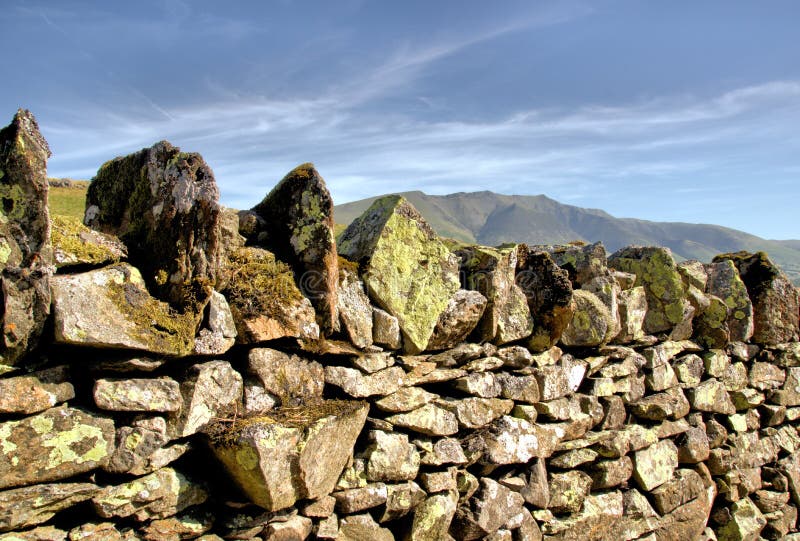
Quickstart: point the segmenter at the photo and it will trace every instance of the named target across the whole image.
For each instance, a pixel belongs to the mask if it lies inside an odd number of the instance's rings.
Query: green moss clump
[[[190,354],[193,349],[195,334],[200,321],[200,315],[192,313],[180,313],[171,308],[168,304],[157,300],[149,295],[142,285],[127,282],[122,284],[111,282],[108,286],[108,296],[134,324],[134,330],[129,332],[135,340],[143,342],[159,341],[167,347],[156,347],[155,350],[162,350],[174,351],[176,356],[184,356]]]
[[[341,256],[338,256],[339,279],[340,283],[343,281],[345,272],[342,272],[343,270],[355,276],[359,276],[359,267],[358,263],[349,260]]]
[[[285,263],[276,259],[272,253],[266,250],[255,248],[241,248],[230,256],[231,270],[230,281],[223,293],[226,297],[232,309],[244,318],[256,317],[260,315],[264,315],[280,320],[280,315],[286,312],[283,308],[286,304],[300,302],[304,297],[295,284],[292,269]]]

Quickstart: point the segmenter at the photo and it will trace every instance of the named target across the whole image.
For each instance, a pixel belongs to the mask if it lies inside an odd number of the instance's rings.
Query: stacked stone
[[[52,267],[43,267],[29,313],[9,315],[7,300],[4,323],[37,322],[4,346],[0,398],[0,539],[48,540],[281,539],[704,540],[797,539],[797,510],[800,503],[800,352],[797,292],[765,254],[722,254],[711,263],[676,262],[666,248],[627,247],[608,257],[602,244],[555,246],[453,246],[442,241],[409,203],[396,195],[378,200],[335,241],[331,200],[320,174],[308,163],[293,170],[253,210],[240,212],[218,207],[213,175],[203,159],[163,143],[102,166],[87,209],[86,224],[53,218],[52,241],[47,231],[46,198],[31,201],[45,216],[17,214],[12,227],[0,228],[0,246],[23,247],[25,238],[37,238],[37,252],[54,255]],[[40,163],[45,145],[28,113],[14,120],[37,145],[10,147],[17,163]],[[43,168],[0,176],[3,191],[35,198]],[[13,285],[23,263],[14,250],[2,278]],[[173,252],[158,234],[169,223]],[[8,299],[27,289],[6,289]]]

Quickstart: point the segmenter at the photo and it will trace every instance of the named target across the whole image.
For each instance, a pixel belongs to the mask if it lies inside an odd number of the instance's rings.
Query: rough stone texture
[[[128,247],[131,262],[141,269],[149,290],[158,298],[181,310],[195,311],[204,306],[216,282],[219,268],[220,220],[219,192],[212,171],[199,154],[182,152],[167,141],[161,141],[149,148],[107,162],[101,166],[88,189],[84,223],[94,229],[118,236]]]
[[[759,344],[777,344],[797,340],[800,333],[800,322],[797,317],[800,312],[800,298],[798,292],[780,268],[773,264],[765,252],[754,253],[738,252],[733,254],[722,254],[714,258],[713,263],[729,260],[734,263],[745,286],[753,306],[754,316],[754,329],[752,340]]]
[[[502,345],[513,342],[529,336],[533,329],[534,322],[524,293],[518,285],[512,284],[508,298],[500,315],[497,325],[497,332],[495,337],[493,343],[497,345]]]
[[[496,249],[478,246],[462,247],[454,252],[461,258],[461,271],[464,275],[467,289],[479,292],[488,300],[482,317],[475,329],[472,337],[477,341],[493,341],[498,334],[501,325],[505,326],[503,340],[512,341],[524,338],[530,331],[525,317],[522,317],[522,326],[504,324],[519,318],[510,317],[515,310],[514,295],[514,278],[517,262],[517,249]],[[527,319],[531,319],[529,313]]]
[[[168,419],[167,431],[173,437],[185,437],[196,433],[206,427],[213,419],[233,414],[242,397],[243,383],[241,375],[226,361],[210,361],[192,367],[180,387],[183,403],[182,408]]]
[[[487,431],[481,434],[470,442],[470,446],[474,451],[482,453],[481,461],[490,464],[520,464],[528,462],[532,458],[546,458],[552,455],[561,437],[558,430],[550,428],[540,424],[533,424],[521,419],[507,416],[503,416],[490,425]]]
[[[388,348],[394,350],[399,349],[402,345],[402,341],[398,319],[380,308],[372,307],[373,323],[373,336],[372,338],[374,343]]]
[[[38,371],[25,376],[18,376],[0,380],[0,413],[25,414],[34,414],[50,408],[55,405],[75,397],[74,386],[68,381],[69,375],[68,366],[60,366]]]
[[[569,278],[575,288],[578,289],[599,277],[609,276],[606,260],[606,251],[602,242],[598,242],[581,246],[573,245],[537,246],[533,248],[548,252],[556,264],[569,273]]]
[[[414,445],[409,443],[407,434],[389,433],[377,430],[370,432],[370,439],[371,443],[367,448],[364,454],[367,461],[367,480],[372,481],[398,481],[411,480],[416,479],[420,463],[420,456]]]
[[[193,314],[178,314],[166,304],[155,299],[147,292],[141,275],[137,269],[126,264],[119,264],[102,269],[75,275],[54,276],[52,280],[55,338],[56,343],[118,349],[132,349],[170,356],[182,356],[192,352],[197,321]]]
[[[610,256],[608,260],[609,266],[621,271],[634,273],[637,277],[636,285],[645,287],[648,309],[643,328],[648,333],[653,333],[667,331],[682,321],[684,313],[685,289],[669,249],[656,247],[638,247],[632,246],[621,249]]]
[[[475,429],[483,427],[502,416],[509,414],[514,406],[513,400],[506,400],[495,398],[483,398],[474,397],[462,399],[450,399],[438,400],[436,404],[456,414],[460,427],[470,429]]]
[[[433,403],[429,403],[417,409],[404,413],[396,414],[387,418],[387,421],[395,425],[409,429],[422,434],[433,436],[446,436],[454,434],[458,431],[458,421],[455,414]]]
[[[411,530],[407,539],[416,541],[437,541],[446,538],[452,520],[456,511],[459,495],[456,490],[450,490],[445,492],[432,495],[425,499],[415,510]]]
[[[624,510],[622,494],[617,491],[599,494],[592,494],[586,498],[581,511],[562,519],[553,517],[541,524],[542,532],[547,540],[561,541],[604,540],[613,538],[609,534],[623,515]]]
[[[448,303],[438,321],[426,349],[433,350],[440,350],[454,347],[465,339],[473,330],[481,318],[487,305],[487,299],[478,291],[458,290]]]
[[[207,328],[202,328],[198,336],[195,340],[194,353],[201,355],[221,355],[228,351],[235,343],[237,332],[234,318],[226,298],[215,290],[211,295],[207,307]]]
[[[45,484],[19,488],[0,492],[0,531],[7,531],[30,527],[45,522],[58,512],[93,497],[100,488],[90,483],[62,483],[60,484]]]
[[[534,351],[543,351],[556,344],[572,318],[574,307],[572,296],[572,288],[567,271],[558,267],[549,254],[545,252],[540,252],[521,244],[518,248],[518,258],[516,282],[525,295],[534,323],[533,333],[529,342],[530,349]]]
[[[67,407],[58,407],[24,419],[0,423],[0,488],[21,486],[65,479],[103,466],[109,459],[114,449],[114,423],[110,419],[91,415],[81,410]]]
[[[364,286],[355,270],[349,269],[340,263],[339,270],[339,281],[337,291],[337,307],[340,319],[341,327],[346,333],[351,343],[360,348],[365,348],[373,344],[373,309],[364,290]]]
[[[394,537],[389,529],[383,528],[374,520],[370,514],[360,514],[358,515],[352,515],[342,518],[339,525],[339,534],[336,539],[339,541],[394,541]]]
[[[723,300],[729,311],[726,319],[731,341],[745,342],[751,338],[754,330],[753,307],[746,288],[740,277],[736,267],[730,259],[713,263],[706,267],[708,274],[708,281],[706,285],[706,292]]]
[[[0,215],[0,322],[2,329],[0,340],[0,365],[13,365],[36,346],[50,311],[49,277],[52,273],[53,256],[51,247],[46,166],[50,153],[47,143],[41,134],[35,119],[29,111],[19,109],[11,123],[0,131],[0,199],[4,203]]]
[[[337,288],[339,283],[338,260],[334,234],[333,201],[323,179],[311,163],[306,163],[297,167],[287,174],[252,211],[261,219],[263,225],[256,241],[258,245],[265,245],[281,259],[289,263],[296,272],[297,282],[303,295],[311,300],[317,314],[320,326],[324,332],[329,333],[339,327],[338,300]]]
[[[203,485],[193,482],[179,472],[171,468],[163,468],[151,474],[120,485],[107,487],[91,499],[96,513],[104,518],[119,517],[132,517],[138,521],[166,518],[176,514],[193,505],[203,503],[208,497],[208,492]]]
[[[392,413],[400,413],[410,411],[418,408],[436,399],[438,395],[429,392],[417,387],[406,387],[399,389],[395,392],[376,401],[373,403],[380,409]]]
[[[480,489],[468,500],[467,505],[458,508],[450,531],[451,535],[459,539],[467,540],[478,539],[486,535],[494,533],[510,519],[521,512],[524,500],[521,495],[510,490],[492,479],[484,477],[480,481]]]
[[[324,379],[325,383],[339,387],[346,393],[355,398],[363,398],[375,395],[388,395],[394,393],[402,386],[405,376],[404,370],[396,365],[371,374],[365,374],[357,369],[338,366],[325,366],[324,371]]]
[[[179,384],[174,380],[167,378],[153,379],[100,379],[96,381],[94,388],[94,401],[100,409],[114,411],[172,412],[180,410],[182,401]]]
[[[688,399],[694,409],[702,411],[731,415],[735,413],[736,409],[723,383],[716,379],[712,378],[704,381],[694,388],[689,390],[687,394]]]
[[[694,320],[694,337],[697,342],[704,347],[710,349],[720,349],[725,347],[728,343],[730,339],[730,330],[728,325],[729,313],[729,309],[725,302],[717,296],[709,295],[707,298],[709,304],[702,313],[696,316]]]
[[[51,237],[54,263],[58,269],[79,266],[100,266],[104,264],[116,263],[123,259],[127,258],[127,248],[118,238],[91,229],[86,226],[77,217],[53,215],[51,219]]]
[[[295,355],[289,355],[277,350],[266,348],[253,348],[248,354],[247,372],[259,381],[265,391],[276,398],[278,404],[285,406],[297,406],[321,399],[325,380],[323,368],[319,363],[303,359]]]
[[[759,534],[767,522],[763,515],[752,501],[748,497],[736,502],[731,506],[730,513],[730,520],[718,530],[718,541],[747,541],[759,539]]]
[[[577,513],[581,508],[585,499],[589,494],[592,487],[592,477],[581,471],[570,471],[568,472],[551,474],[549,482],[549,488],[550,498],[548,504],[548,509],[555,513]]]
[[[161,422],[146,424],[142,423],[138,426],[126,426],[118,428],[116,434],[116,447],[109,463],[104,466],[104,470],[113,473],[125,473],[133,475],[145,475],[153,472],[171,463],[179,458],[189,450],[191,444],[185,443],[177,443],[167,446],[169,439],[166,433],[166,423],[163,418],[153,418]]]
[[[319,327],[315,319],[315,312],[309,300],[303,296],[294,281],[294,276],[291,269],[267,250],[251,247],[238,250],[229,256],[231,268],[227,286],[222,291],[228,300],[236,325],[238,342],[246,344],[258,343],[288,337],[315,340],[319,338]]]
[[[678,450],[671,440],[663,440],[634,454],[634,469],[633,476],[639,486],[644,490],[649,491],[661,485],[669,480],[678,466]]]
[[[617,334],[618,329],[608,309],[594,293],[580,289],[573,291],[573,298],[575,305],[575,310],[571,320],[564,330],[561,336],[561,344],[570,347],[582,347],[597,346],[605,343]]]
[[[368,406],[364,403],[329,401],[302,411],[301,419],[293,420],[291,410],[286,411],[286,418],[282,420],[279,413],[270,417],[255,418],[224,428],[222,434],[211,438],[212,450],[234,480],[253,502],[269,510],[285,509],[301,498],[314,499],[329,494],[333,489],[341,472],[352,455],[353,447],[366,419]]]
[[[345,257],[360,264],[364,270],[362,276],[370,296],[379,306],[397,318],[404,338],[404,347],[409,353],[424,352],[440,316],[459,287],[457,259],[440,240],[418,212],[401,196],[386,196],[375,201],[371,207],[341,234],[339,252]]]

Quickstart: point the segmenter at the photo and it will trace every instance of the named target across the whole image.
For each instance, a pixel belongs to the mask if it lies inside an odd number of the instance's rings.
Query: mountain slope
[[[442,196],[431,196],[419,191],[402,193],[420,212],[440,235],[463,241],[493,246],[506,242],[524,242],[530,244],[564,243],[576,240],[589,242],[602,241],[610,253],[627,245],[656,245],[670,247],[677,259],[696,259],[708,262],[715,254],[741,250],[768,252],[774,261],[783,267],[795,283],[800,283],[800,240],[777,241],[764,239],[744,232],[716,225],[673,222],[657,222],[628,218],[616,218],[601,210],[562,204],[543,195],[531,196],[509,196],[490,192],[458,193]],[[370,206],[376,197],[335,206],[335,217],[338,224],[348,224]]]

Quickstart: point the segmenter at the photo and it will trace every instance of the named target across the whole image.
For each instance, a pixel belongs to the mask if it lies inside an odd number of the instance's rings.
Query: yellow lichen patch
[[[84,264],[97,264],[109,262],[119,262],[120,256],[106,246],[92,241],[89,237],[93,232],[76,217],[53,215],[51,219],[51,235],[53,247],[57,255],[61,252],[61,258],[57,258]]]
[[[68,462],[76,464],[81,464],[85,462],[99,462],[108,455],[108,443],[105,439],[102,429],[98,427],[84,424],[77,424],[69,430],[43,435],[41,444],[43,448],[49,448],[48,467],[53,468]],[[88,447],[87,450],[76,451],[76,448]]]

